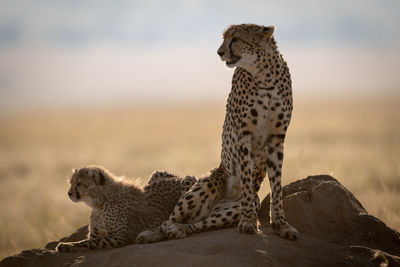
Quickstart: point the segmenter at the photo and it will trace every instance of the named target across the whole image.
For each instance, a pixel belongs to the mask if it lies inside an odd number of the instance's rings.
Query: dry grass
[[[83,205],[73,204],[67,198],[68,185],[66,180],[72,168],[88,164],[102,164],[116,174],[146,179],[154,169],[165,169],[180,174],[201,175],[219,163],[222,124],[224,115],[224,104],[190,107],[140,108],[132,110],[119,110],[55,112],[33,112],[16,115],[3,115],[0,121],[0,258],[28,248],[43,246],[46,242],[62,237],[88,222],[89,209]],[[284,172],[284,184],[314,174],[330,173],[352,190],[369,212],[386,222],[390,226],[400,230],[400,152],[399,97],[383,100],[371,99],[357,100],[334,99],[323,101],[297,101],[293,119],[286,142]],[[264,183],[261,195],[268,193],[268,183]]]

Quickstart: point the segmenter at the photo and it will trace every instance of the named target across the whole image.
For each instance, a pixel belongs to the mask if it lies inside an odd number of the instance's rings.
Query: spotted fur
[[[261,205],[257,194],[267,173],[270,182],[271,192],[271,224],[276,233],[283,237],[294,240],[298,234],[297,230],[288,224],[285,218],[282,203],[281,179],[285,136],[290,122],[292,110],[292,100],[291,79],[288,67],[279,51],[273,36],[274,26],[267,27],[251,24],[231,25],[223,34],[223,43],[218,50],[218,54],[228,67],[236,67],[232,80],[232,87],[226,107],[226,115],[223,128],[222,141],[221,164],[207,176],[200,179],[180,200],[167,221],[163,222],[161,229],[171,238],[182,238],[191,233],[216,228],[220,228],[237,224],[239,232],[254,233],[258,231],[257,222],[257,211]]]
[[[165,235],[160,229],[161,222],[167,219],[179,199],[196,181],[195,177],[188,176],[183,179],[163,171],[154,172],[146,186],[141,188],[132,183],[121,181],[104,168],[97,166],[89,166],[74,171],[70,180],[71,187],[68,192],[70,199],[75,202],[83,202],[92,208],[89,226],[88,238],[77,242],[60,242],[55,250],[62,252],[82,251],[94,249],[122,247],[134,243],[150,243],[165,240]]]

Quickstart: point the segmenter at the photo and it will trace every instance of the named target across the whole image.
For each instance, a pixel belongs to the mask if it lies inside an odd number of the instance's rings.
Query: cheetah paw
[[[173,223],[170,221],[164,221],[161,225],[160,227],[162,231],[163,231],[166,235],[169,228]]]
[[[293,227],[287,223],[282,224],[272,223],[272,226],[276,234],[277,234],[282,237],[290,240],[294,240],[298,238],[299,232]]]
[[[144,230],[146,231],[143,231],[137,236],[136,241],[137,244],[147,244],[156,242],[161,240],[160,236],[155,234],[154,231],[148,230]]]
[[[254,234],[258,232],[257,224],[256,220],[254,220],[246,218],[242,218],[239,222],[237,230],[240,232],[251,234]]]
[[[186,238],[187,234],[186,233],[185,228],[183,224],[175,223],[171,223],[168,221],[167,221],[162,224],[161,228],[168,238],[169,239],[181,239]]]

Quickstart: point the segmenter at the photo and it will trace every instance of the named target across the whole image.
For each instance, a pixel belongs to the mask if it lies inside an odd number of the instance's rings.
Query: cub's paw
[[[172,222],[167,220],[168,221],[164,221],[161,225],[161,227],[160,225],[162,231],[166,234],[167,234],[168,228],[173,224]]]
[[[258,232],[257,224],[257,220],[256,219],[242,218],[240,220],[237,228],[239,232],[251,234],[254,234]]]
[[[160,233],[157,233],[151,230],[146,230],[144,231],[143,231],[137,236],[136,241],[137,244],[145,244],[154,243],[162,240]]]
[[[73,243],[67,242],[60,242],[55,249],[56,251],[61,252],[71,252],[76,251],[73,245]]]
[[[280,223],[273,223],[271,224],[273,229],[274,229],[275,233],[282,237],[290,240],[294,240],[298,238],[299,233],[295,228],[290,225],[285,221],[286,222]]]

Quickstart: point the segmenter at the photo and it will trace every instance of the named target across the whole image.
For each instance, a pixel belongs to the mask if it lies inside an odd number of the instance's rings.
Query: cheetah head
[[[92,166],[88,167],[84,167],[78,170],[73,168],[72,175],[70,181],[70,188],[68,192],[69,198],[74,202],[78,202],[82,201],[89,206],[93,206],[93,200],[96,196],[97,192],[102,189],[105,182],[105,175],[104,171],[101,167]]]
[[[266,27],[253,24],[243,24],[239,25],[231,25],[223,34],[223,42],[216,53],[221,57],[221,61],[225,61],[227,66],[231,68],[239,66],[249,70],[251,70],[253,66],[264,59],[268,45],[273,35],[275,27],[271,26]]]

